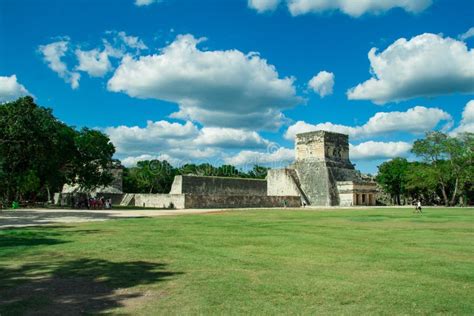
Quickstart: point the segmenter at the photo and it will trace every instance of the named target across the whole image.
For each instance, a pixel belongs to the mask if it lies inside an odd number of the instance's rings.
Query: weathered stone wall
[[[267,181],[258,179],[246,179],[238,178],[216,177],[191,176],[175,176],[175,177],[170,194],[180,194],[203,195],[217,195],[224,196],[228,195],[230,196],[235,195],[266,196],[267,192]]]
[[[185,195],[185,204],[186,208],[229,208],[270,207],[301,207],[301,201],[299,196],[276,196],[234,195],[229,195],[225,196],[219,195]]]
[[[327,206],[339,205],[337,190],[334,180],[324,161],[314,161],[309,160],[305,161],[296,161],[293,166],[297,172],[301,187],[303,191],[309,200],[310,205]]]
[[[292,169],[285,168],[287,169],[272,169],[268,170],[267,177],[267,196],[300,196],[297,186],[291,175],[293,173],[296,177],[295,171]]]
[[[185,208],[185,196],[181,194],[134,194],[134,205],[138,207],[143,207],[166,208],[174,208],[181,209]]]

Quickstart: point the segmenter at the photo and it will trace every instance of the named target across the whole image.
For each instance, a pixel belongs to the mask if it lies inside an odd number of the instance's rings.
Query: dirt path
[[[219,212],[223,209],[198,209],[176,210],[87,210],[53,209],[19,209],[17,210],[0,210],[0,229],[4,228],[21,227],[44,225],[50,224],[98,221],[102,221],[120,218],[137,218],[180,215],[191,214],[199,214]]]

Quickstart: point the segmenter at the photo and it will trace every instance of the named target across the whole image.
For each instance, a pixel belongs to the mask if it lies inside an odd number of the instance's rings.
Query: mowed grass
[[[201,215],[118,220],[52,227],[25,228],[0,231],[0,316],[30,312],[65,314],[71,313],[170,314],[432,314],[474,315],[474,209],[428,209],[423,215],[413,214],[411,209],[369,209],[312,211],[308,210],[273,210],[235,211]]]

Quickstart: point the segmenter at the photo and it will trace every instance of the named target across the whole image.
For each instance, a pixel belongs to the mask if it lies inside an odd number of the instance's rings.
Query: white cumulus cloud
[[[287,165],[294,161],[295,154],[293,149],[281,147],[274,151],[270,151],[262,152],[258,151],[244,150],[233,156],[227,157],[223,160],[228,164],[240,166],[250,167],[254,165],[263,165],[275,168]]]
[[[334,82],[335,78],[334,74],[332,72],[322,71],[321,71],[308,82],[308,86],[316,93],[318,94],[322,97],[324,97],[333,93]]]
[[[60,41],[55,42],[45,45],[40,45],[38,50],[42,53],[44,61],[46,62],[49,68],[55,72],[66,82],[70,84],[73,89],[75,89],[79,87],[80,74],[77,72],[73,72],[69,70],[65,62],[62,61],[62,59],[66,54],[68,50],[69,43],[69,39],[65,39]]]
[[[411,13],[418,13],[426,9],[432,4],[432,0],[286,0],[287,7],[292,15],[295,16],[312,13],[320,13],[328,11],[339,11],[353,17],[358,17],[365,14],[380,14],[395,8],[400,8]],[[248,0],[248,7],[256,10],[261,13],[262,12],[274,10],[279,6],[280,0]]]
[[[350,16],[357,17],[367,13],[374,14],[379,14],[394,8],[400,8],[411,13],[417,13],[422,11],[429,7],[432,3],[432,0],[365,0],[361,1],[355,0],[288,0],[288,7],[292,15],[296,16],[309,13],[317,13],[327,11],[338,10]]]
[[[18,82],[16,75],[9,76],[0,76],[0,103],[8,102],[13,101],[18,98],[30,94],[24,86]]]
[[[110,138],[116,147],[118,156],[127,158],[127,163],[131,164],[138,160],[146,160],[142,157],[159,157],[167,154],[167,160],[174,159],[173,161],[190,162],[196,159],[205,159],[212,162],[223,159],[227,152],[235,150],[250,149],[262,149],[271,148],[274,144],[262,137],[257,132],[241,129],[205,127],[199,128],[191,122],[182,123],[174,123],[162,120],[158,122],[148,121],[145,127],[133,126],[124,126],[108,127],[103,130]]]
[[[456,135],[456,134],[465,132],[474,133],[474,100],[470,100],[466,105],[463,111],[462,115],[462,119],[458,127],[454,129],[451,133],[452,135]]]
[[[400,141],[396,142],[381,142],[369,141],[355,145],[350,144],[349,148],[350,154],[350,159],[361,160],[365,160],[384,159],[398,157],[403,156],[407,156],[412,147],[410,143]]]
[[[260,13],[271,11],[275,10],[278,6],[280,4],[281,0],[248,0],[248,6],[253,9]]]
[[[281,110],[295,106],[303,100],[296,95],[293,77],[280,78],[275,68],[257,54],[245,54],[237,50],[217,51],[202,51],[196,47],[204,39],[197,39],[188,34],[178,36],[174,42],[161,50],[160,54],[142,56],[136,59],[126,55],[108,83],[108,90],[116,92],[123,92],[132,97],[158,99],[177,103],[180,110],[171,117],[197,121],[208,126],[242,128],[261,128],[274,129],[281,125],[283,117]]]
[[[388,112],[379,112],[373,115],[365,124],[358,126],[350,126],[335,124],[328,122],[316,124],[307,123],[303,121],[299,121],[289,127],[284,135],[286,139],[292,140],[299,133],[322,130],[337,132],[347,134],[352,138],[365,138],[377,136],[394,132],[407,132],[416,134],[420,134],[433,129],[439,127],[440,123],[444,122],[443,130],[448,130],[452,125],[452,118],[450,114],[438,108],[429,108],[421,106],[417,106],[402,112],[398,111]]]
[[[76,70],[87,72],[90,76],[95,77],[102,77],[108,72],[112,70],[112,66],[107,52],[106,50],[102,51],[102,52],[97,49],[93,49],[88,51],[77,49],[75,52],[79,64],[76,68]]]
[[[399,39],[382,52],[377,54],[377,48],[372,48],[369,53],[369,58],[373,77],[351,89],[347,93],[349,100],[370,100],[377,104],[401,101],[417,97],[426,97],[456,93],[474,93],[474,49],[468,49],[465,43],[448,37],[444,38],[440,35],[425,33],[408,40],[404,38]]]

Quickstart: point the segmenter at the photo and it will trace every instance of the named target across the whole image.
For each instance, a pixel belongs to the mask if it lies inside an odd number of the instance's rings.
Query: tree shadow
[[[0,315],[21,314],[61,315],[98,314],[111,309],[125,306],[137,300],[144,304],[145,293],[133,287],[139,285],[154,284],[171,278],[182,273],[167,271],[165,264],[139,261],[135,262],[114,262],[98,259],[79,259],[74,261],[43,264],[29,264],[14,268],[0,266]],[[148,299],[154,296],[147,293]]]
[[[24,228],[26,229],[3,229],[0,233],[0,248],[6,248],[26,246],[31,247],[31,246],[46,245],[54,245],[68,242],[69,241],[57,239],[64,234],[45,230],[41,231],[30,229]],[[50,228],[63,228],[61,227],[54,226]]]

